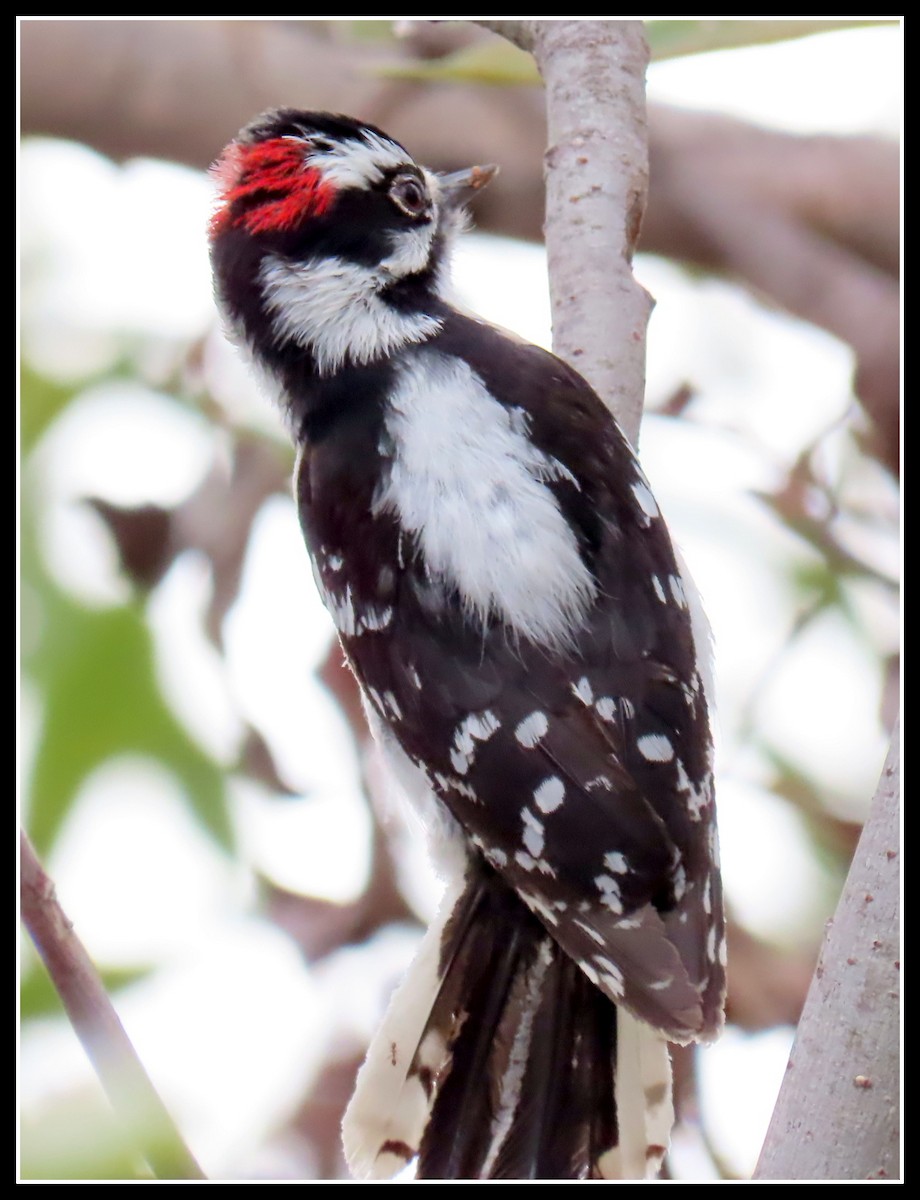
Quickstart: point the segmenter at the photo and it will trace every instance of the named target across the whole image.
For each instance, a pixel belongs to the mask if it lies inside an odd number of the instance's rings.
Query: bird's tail
[[[643,1179],[657,1175],[673,1121],[667,1044],[649,1027],[613,1005],[564,953],[520,899],[487,866],[471,862],[466,875],[447,895],[370,1048],[343,1123],[346,1156],[353,1174],[361,1178],[389,1178],[415,1159],[417,1179]]]

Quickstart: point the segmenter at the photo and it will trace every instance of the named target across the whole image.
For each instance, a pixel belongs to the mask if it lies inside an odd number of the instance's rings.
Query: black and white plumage
[[[389,1177],[414,1159],[421,1178],[642,1178],[658,1172],[672,1121],[667,1041],[710,1040],[720,1029],[724,992],[724,930],[712,790],[707,629],[641,468],[607,409],[579,375],[555,357],[457,309],[448,300],[447,252],[462,223],[462,201],[494,172],[486,167],[439,178],[380,130],[340,116],[281,110],[256,119],[226,150],[215,168],[221,194],[210,236],[217,297],[229,329],[280,398],[299,447],[296,501],[318,584],[361,688],[372,728],[399,776],[420,798],[447,887],[441,909],[368,1054],[343,1126],[347,1158],[358,1176]]]

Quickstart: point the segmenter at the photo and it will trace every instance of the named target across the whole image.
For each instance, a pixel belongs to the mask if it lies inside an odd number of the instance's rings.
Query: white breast
[[[576,538],[546,481],[573,477],[562,464],[540,451],[527,436],[527,416],[522,409],[508,409],[492,397],[481,378],[462,360],[427,348],[407,356],[399,371],[385,424],[394,446],[391,469],[377,501],[377,508],[395,510],[404,528],[417,538],[431,578],[458,589],[469,614],[481,620],[498,614],[519,637],[553,646],[570,641],[595,593],[595,584],[579,553]]]

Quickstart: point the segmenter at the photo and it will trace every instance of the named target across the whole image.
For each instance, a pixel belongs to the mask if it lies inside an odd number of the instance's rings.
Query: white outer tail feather
[[[615,1092],[620,1145],[600,1157],[601,1176],[606,1179],[636,1180],[656,1178],[669,1142],[674,1115],[671,1093],[671,1062],[667,1044],[652,1027],[636,1019],[622,1007],[617,1008],[617,1055]]]
[[[417,1151],[427,1121],[430,1103],[418,1078],[408,1081],[408,1074],[440,985],[440,955],[444,929],[467,884],[464,874],[457,874],[448,886],[436,914],[406,975],[393,994],[382,1023],[371,1042],[365,1062],[359,1072],[355,1090],[345,1114],[342,1127],[345,1155],[350,1170],[357,1179],[389,1179],[406,1165],[405,1157],[379,1153],[381,1146],[388,1141],[403,1143]]]

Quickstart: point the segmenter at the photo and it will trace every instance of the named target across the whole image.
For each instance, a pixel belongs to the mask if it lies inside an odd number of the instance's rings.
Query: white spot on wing
[[[538,809],[545,814],[553,813],[562,803],[565,795],[565,787],[563,781],[558,776],[549,776],[534,791],[534,800]]]
[[[658,734],[647,734],[637,738],[637,746],[643,757],[652,762],[667,762],[674,758],[674,749],[672,744],[666,736]]]
[[[515,736],[519,743],[526,748],[532,748],[538,744],[548,730],[548,719],[543,711],[535,711],[522,720],[515,729]]]
[[[603,721],[612,722],[616,719],[616,702],[613,698],[605,696],[598,699],[595,703],[595,709]]]
[[[601,904],[615,913],[622,914],[623,907],[619,884],[612,876],[603,874],[595,877],[594,882],[602,896]]]
[[[703,809],[707,807],[711,799],[711,777],[707,775],[700,785],[694,785],[690,779],[683,763],[678,759],[676,764],[677,782],[677,788],[684,798],[691,819],[697,821],[701,819]],[[718,868],[718,858],[714,857],[713,862]]]
[[[604,865],[611,871],[616,874],[623,874],[628,872],[629,868],[625,855],[621,852],[613,851],[605,854],[604,859]]]
[[[528,853],[536,859],[542,855],[544,847],[545,831],[543,823],[528,809],[523,809],[522,816],[524,827],[522,838],[524,846]]]
[[[500,728],[500,722],[489,709],[481,713],[471,714],[460,723],[455,732],[453,746],[450,753],[451,762],[460,776],[466,774],[475,756],[475,742],[486,741]]]
[[[371,631],[379,631],[385,628],[391,623],[394,611],[392,607],[388,606],[383,608],[368,607],[362,610],[358,623],[358,632]]]
[[[320,573],[314,563],[314,577],[324,602],[339,633],[347,637],[359,636],[366,632],[378,632],[388,627],[392,620],[394,611],[392,607],[356,606],[349,584],[342,594],[331,591],[324,586]]]
[[[590,705],[593,700],[593,693],[590,682],[586,677],[582,677],[576,683],[572,684],[572,692],[586,705]]]
[[[643,515],[642,524],[649,526],[652,520],[660,516],[660,512],[653,495],[645,481],[640,479],[632,485],[632,491],[635,498]]]

